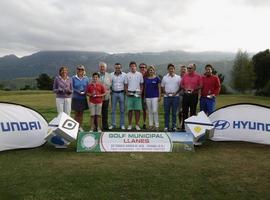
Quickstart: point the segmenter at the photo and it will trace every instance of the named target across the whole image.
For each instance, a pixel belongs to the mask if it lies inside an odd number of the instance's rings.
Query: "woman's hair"
[[[61,66],[59,70],[59,74],[61,77],[62,72],[65,70],[69,71],[67,70],[69,69],[65,66]]]
[[[86,71],[84,65],[80,65],[82,64],[78,65],[77,65],[76,69],[78,70],[79,69],[83,69],[83,76],[87,75],[86,74]]]
[[[148,77],[150,74],[149,72],[151,68],[154,72],[155,75],[156,73],[156,69],[154,65],[149,65],[147,68],[146,76]]]

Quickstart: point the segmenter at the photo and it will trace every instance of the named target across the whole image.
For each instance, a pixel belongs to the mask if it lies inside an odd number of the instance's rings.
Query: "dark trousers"
[[[196,109],[198,102],[198,94],[184,94],[183,97],[182,107],[183,117],[183,122],[185,121],[184,120],[188,118],[190,116],[196,115]],[[185,128],[184,123],[182,124],[182,129],[184,129]]]
[[[179,104],[179,97],[177,96],[173,96],[175,97],[164,97],[164,108],[165,128],[170,128],[170,114],[171,112],[172,120],[172,125],[171,127],[172,129],[176,127],[176,115]]]
[[[103,100],[102,107],[102,124],[103,130],[108,130],[108,114],[109,104],[109,100]]]

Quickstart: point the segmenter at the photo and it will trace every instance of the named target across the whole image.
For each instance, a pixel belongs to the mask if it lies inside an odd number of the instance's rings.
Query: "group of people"
[[[159,130],[159,117],[158,113],[159,103],[163,95],[164,117],[164,131],[175,131],[178,129],[185,130],[184,122],[189,116],[196,115],[196,110],[198,102],[200,102],[200,110],[205,112],[208,116],[215,108],[216,97],[219,93],[220,89],[220,82],[218,77],[213,74],[213,67],[209,64],[205,66],[205,73],[201,75],[197,73],[195,64],[190,64],[186,67],[185,65],[180,65],[180,71],[178,76],[174,65],[170,63],[167,67],[168,73],[162,78],[157,75],[155,65],[148,66],[144,63],[139,64],[139,70],[138,72],[136,62],[132,61],[129,65],[130,71],[126,73],[122,71],[122,66],[119,62],[114,64],[114,72],[110,73],[107,72],[107,64],[103,62],[99,62],[99,71],[93,73],[91,79],[86,76],[85,66],[81,65],[77,66],[75,75],[71,78],[68,75],[68,67],[62,66],[59,70],[59,75],[55,77],[54,81],[53,90],[56,94],[56,104],[58,113],[64,112],[69,115],[73,109],[75,115],[75,119],[80,125],[80,131],[82,131],[83,114],[85,110],[90,109],[90,131],[103,131],[117,129],[116,120],[116,114],[117,106],[119,103],[120,118],[119,127],[123,130],[132,130],[134,127],[138,132],[141,128],[154,131]],[[108,123],[108,115],[110,102],[111,100],[111,124]],[[125,109],[128,113],[128,127],[125,126]],[[141,110],[143,113],[143,127],[140,126],[140,118]],[[135,115],[135,124],[132,126],[133,115]],[[148,114],[148,127],[146,124],[147,112]],[[179,125],[177,128],[177,114],[179,119]]]

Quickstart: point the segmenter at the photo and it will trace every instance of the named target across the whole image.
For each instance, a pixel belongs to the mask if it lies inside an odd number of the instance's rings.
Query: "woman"
[[[88,109],[88,105],[86,96],[86,92],[87,86],[89,82],[89,78],[86,76],[85,67],[82,65],[78,65],[77,68],[76,75],[73,76],[72,79],[73,92],[72,99],[72,109],[75,113],[75,119],[80,125],[79,131],[83,131],[82,126],[83,120],[83,116],[84,110],[86,110]]]
[[[159,77],[156,76],[156,71],[154,66],[149,66],[147,70],[147,77],[144,78],[144,84],[146,103],[148,111],[149,119],[149,129],[152,130],[158,130],[159,128],[158,109],[158,102],[160,101],[161,97],[161,89],[160,85],[161,81]],[[154,127],[153,125],[153,120],[155,125]]]
[[[59,70],[59,75],[55,77],[53,86],[53,90],[56,94],[56,105],[58,114],[64,112],[69,115],[70,115],[71,109],[71,96],[73,91],[72,82],[70,78],[68,76],[68,68],[64,66],[61,66]]]

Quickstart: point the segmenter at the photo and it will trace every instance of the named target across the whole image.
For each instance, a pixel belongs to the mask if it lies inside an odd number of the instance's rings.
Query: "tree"
[[[242,93],[252,90],[256,76],[254,70],[253,64],[249,58],[247,51],[243,52],[240,50],[239,50],[236,55],[233,66],[232,71],[232,87],[236,90]]]
[[[213,67],[213,72],[211,72],[215,75],[217,75],[220,81],[221,86],[220,93],[221,94],[227,94],[228,92],[227,88],[224,84],[223,81],[224,83],[225,75],[222,74],[217,72]]]
[[[270,82],[269,80],[261,91],[261,95],[266,96],[270,96]]]
[[[36,78],[37,84],[38,89],[43,90],[52,90],[53,84],[53,79],[46,74],[47,73],[42,73],[42,75],[41,73],[37,79]]]
[[[270,74],[270,52],[268,48],[267,50],[260,52],[253,56],[252,61],[254,66],[254,70],[256,75],[255,85],[255,89],[260,90],[265,87],[269,80]]]

